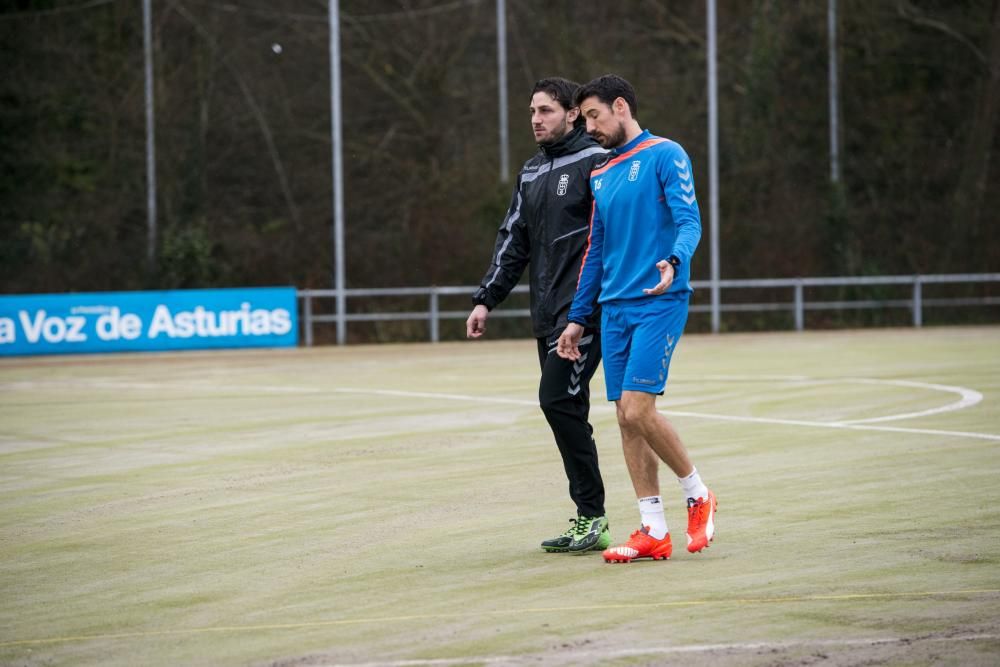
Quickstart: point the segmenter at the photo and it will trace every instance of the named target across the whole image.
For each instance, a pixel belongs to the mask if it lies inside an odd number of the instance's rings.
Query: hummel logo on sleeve
[[[687,160],[679,161],[674,159],[674,164],[677,169],[677,175],[681,182],[680,187],[685,194],[681,194],[681,198],[690,206],[695,202],[696,197],[693,191],[694,187],[691,182],[691,175],[688,169],[688,164]]]

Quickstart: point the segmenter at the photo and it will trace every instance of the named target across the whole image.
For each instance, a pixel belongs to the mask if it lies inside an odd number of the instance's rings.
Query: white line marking
[[[959,410],[976,405],[984,399],[980,392],[963,387],[904,380],[887,380],[864,378],[813,379],[804,376],[774,375],[770,376],[707,376],[702,379],[722,380],[738,380],[757,379],[770,381],[805,382],[824,384],[848,383],[898,386],[959,394],[960,400],[945,405],[921,411],[854,420],[844,420],[837,422],[828,422],[829,426],[879,423],[921,417]],[[444,397],[454,400],[466,400],[530,405],[535,406],[536,402],[523,400],[412,392],[394,393],[394,390],[335,389],[336,392],[381,392],[386,395],[417,396],[431,398]],[[321,393],[322,389],[282,386],[259,386],[245,385],[232,388],[248,391],[287,393]],[[158,385],[146,385],[130,384],[128,388],[154,388]],[[197,384],[184,386],[186,389],[197,388],[215,388]],[[111,388],[115,383],[98,383],[103,388]],[[717,415],[700,415],[707,418],[722,418]],[[790,425],[795,420],[783,420]],[[823,422],[804,422],[810,424],[818,424]],[[696,412],[684,416],[696,416]],[[587,337],[580,344],[589,341]],[[942,434],[951,432],[937,431]]]
[[[813,379],[811,377],[799,375],[774,375],[756,374],[751,376],[743,375],[699,375],[697,379],[716,381],[742,381],[755,380],[801,382],[809,381]]]
[[[812,379],[807,377],[790,375],[752,376],[719,375],[715,376],[702,376],[704,380],[727,381],[743,381],[748,380],[832,383],[846,382],[921,388],[959,394],[960,400],[945,405],[921,411],[855,420],[832,422],[741,416],[672,410],[660,410],[666,415],[735,422],[890,432],[913,434],[951,436],[1000,442],[1000,435],[985,433],[873,425],[877,423],[925,416],[963,409],[978,404],[984,398],[980,392],[962,387],[903,380],[886,380],[863,378]],[[188,383],[182,386],[163,383],[145,383],[71,380],[54,382],[24,381],[1,384],[1,388],[20,389],[58,385],[87,386],[102,389],[141,389],[166,390],[170,389],[199,390],[321,394],[326,392],[437,399],[482,403],[504,404],[537,407],[537,401],[523,399],[382,389],[369,389],[345,387],[326,390],[316,387],[241,385],[222,386],[199,383]],[[591,412],[606,413],[615,411],[611,406],[594,405]]]
[[[218,393],[244,392],[287,393],[322,393],[322,388],[306,387],[263,385],[248,385],[234,384],[226,385],[210,384],[203,381],[197,381],[181,383],[153,382],[133,382],[94,380],[60,379],[61,380],[19,381],[0,383],[0,390],[23,390],[56,388],[79,387],[91,389],[169,391],[182,391],[189,392],[193,390],[208,391]]]
[[[836,423],[847,424],[875,423],[920,417],[963,409],[977,404],[983,400],[983,395],[979,392],[969,388],[905,380],[890,380],[866,378],[846,378],[820,379],[791,375],[763,375],[759,376],[715,375],[713,376],[700,376],[699,380],[728,381],[743,381],[752,380],[822,384],[847,383],[909,387],[958,394],[960,399],[950,404],[921,411],[854,420],[844,420]]]
[[[841,429],[892,432],[914,434],[962,437],[995,441],[1000,441],[1000,435],[958,431],[880,426],[857,423],[841,422],[827,422],[787,419],[738,416],[674,410],[660,410],[665,415],[698,418],[723,421]],[[401,390],[377,390],[357,388],[337,388],[335,392],[422,398],[438,398],[470,402],[510,404],[536,407],[538,402],[521,399],[496,398],[426,392],[413,392]],[[606,413],[615,411],[609,406],[596,405],[591,408],[591,412]]]
[[[970,432],[930,429],[879,426],[841,422],[826,422],[773,418],[747,417],[694,412],[661,410],[666,415],[700,418],[723,421],[797,426],[856,430],[879,431],[931,435],[940,435],[973,438],[995,441],[1000,441],[1000,435]]]
[[[892,415],[874,418],[845,421],[839,422],[843,424],[854,424],[884,422],[925,416],[963,409],[977,404],[982,401],[983,396],[980,392],[963,387],[943,385],[912,381],[900,380],[875,380],[860,378],[852,378],[845,381],[867,384],[886,384],[907,387],[923,388],[946,392],[956,393],[960,396],[960,400],[941,407],[916,412]]]
[[[611,659],[618,658],[719,652],[777,651],[806,648],[887,647],[902,645],[906,646],[923,642],[946,643],[980,641],[993,641],[1000,639],[1000,635],[985,633],[956,635],[952,637],[878,637],[872,638],[762,642],[703,644],[638,648],[604,649],[565,649],[542,653],[519,655],[498,655],[455,658],[410,659],[356,663],[309,663],[322,667],[428,667],[475,664],[537,664],[549,657],[562,664],[571,664],[574,660],[602,658]]]
[[[522,399],[510,399],[498,397],[476,396],[427,392],[419,392],[399,390],[364,389],[360,388],[337,388],[330,390],[337,393],[360,394],[414,398],[447,399],[459,401],[483,403],[494,403],[518,405],[537,407],[538,402]]]

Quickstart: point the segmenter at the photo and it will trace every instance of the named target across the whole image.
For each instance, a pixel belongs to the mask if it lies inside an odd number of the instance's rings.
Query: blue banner
[[[296,291],[293,287],[21,295],[0,296],[0,356],[222,348],[296,346],[298,339]]]

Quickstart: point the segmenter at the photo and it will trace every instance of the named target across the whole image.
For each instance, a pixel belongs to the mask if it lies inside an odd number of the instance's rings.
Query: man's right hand
[[[582,356],[578,346],[585,328],[578,323],[570,322],[558,339],[556,351],[560,357],[573,361],[576,361]]]
[[[475,306],[466,322],[468,338],[477,338],[482,336],[486,330],[486,322],[489,311],[485,305],[480,304]]]

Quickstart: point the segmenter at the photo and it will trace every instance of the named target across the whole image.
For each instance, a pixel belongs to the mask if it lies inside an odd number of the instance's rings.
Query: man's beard
[[[561,127],[558,127],[548,134],[545,140],[537,142],[541,146],[551,146],[562,140],[573,128],[568,123],[564,123]]]
[[[595,137],[603,148],[611,149],[620,147],[626,143],[626,132],[623,124],[619,124],[616,130],[609,135],[599,134]]]

